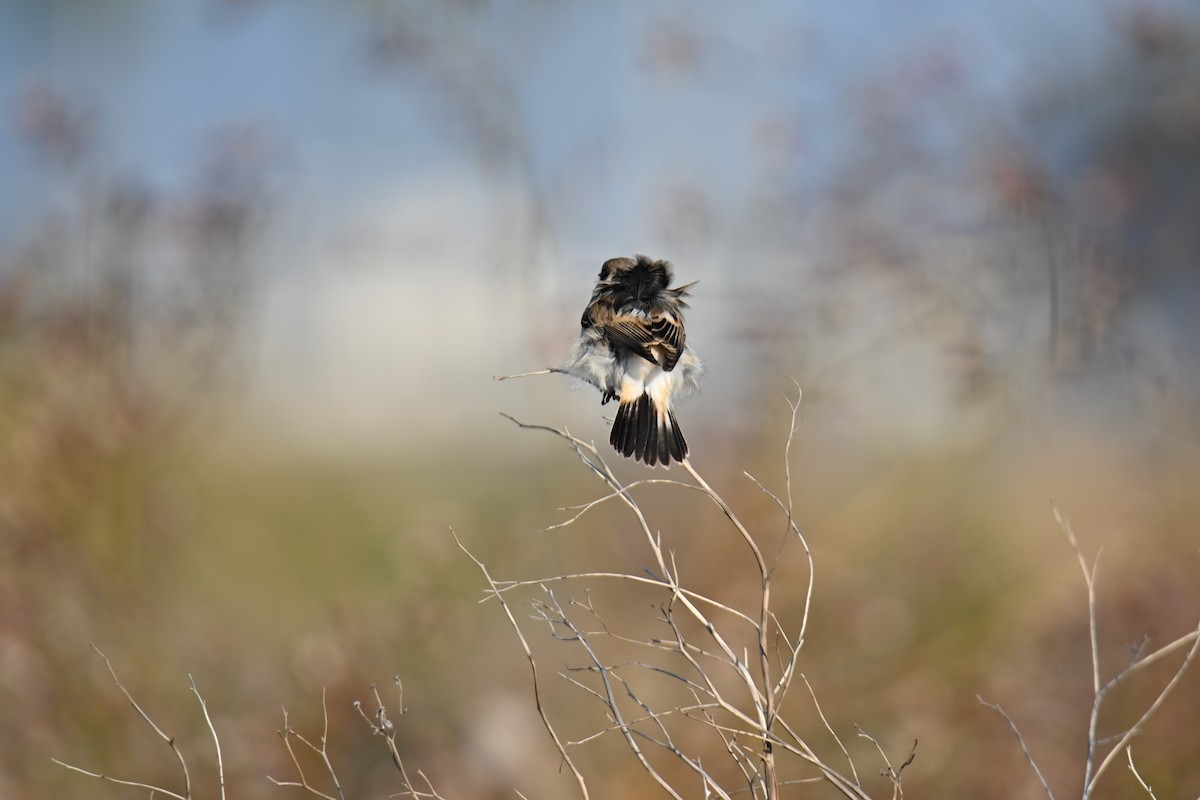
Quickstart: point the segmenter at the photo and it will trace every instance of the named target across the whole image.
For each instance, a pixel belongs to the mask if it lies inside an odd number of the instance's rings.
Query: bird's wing
[[[685,334],[682,323],[669,313],[658,313],[648,317],[635,314],[618,314],[604,325],[604,332],[611,342],[634,352],[651,362],[660,363],[660,359],[651,348],[657,349],[661,355],[661,367],[668,372],[675,367],[683,350],[685,342]]]

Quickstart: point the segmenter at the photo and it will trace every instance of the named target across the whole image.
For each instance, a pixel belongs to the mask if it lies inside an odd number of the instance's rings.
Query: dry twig
[[[278,786],[300,788],[315,796],[328,800],[345,800],[343,789],[329,757],[327,749],[328,735],[328,713],[323,689],[322,696],[323,726],[319,746],[290,727],[287,709],[283,708],[283,727],[276,732],[281,738],[296,770],[299,780],[283,781],[268,775],[268,779]],[[311,785],[305,775],[292,743],[293,738],[320,756],[334,788],[337,793],[337,799]]]
[[[547,432],[565,441],[581,461],[607,487],[599,498],[563,510],[576,512],[553,529],[574,524],[599,504],[617,500],[629,511],[653,562],[648,576],[606,572],[581,572],[521,581],[497,581],[455,536],[457,543],[485,574],[491,598],[500,600],[534,670],[535,698],[545,726],[585,792],[584,781],[566,754],[572,749],[609,733],[617,734],[642,768],[670,797],[684,796],[651,755],[656,749],[685,766],[700,783],[705,797],[729,797],[744,793],[766,800],[778,799],[780,786],[815,780],[827,781],[846,797],[869,800],[848,751],[817,704],[821,718],[851,769],[848,777],[827,763],[807,741],[780,716],[780,708],[798,669],[813,597],[815,568],[812,553],[794,518],[790,451],[798,426],[799,395],[788,403],[791,415],[784,453],[784,492],[775,494],[753,476],[746,475],[781,508],[785,524],[782,538],[765,551],[760,539],[687,459],[680,464],[692,482],[663,479],[622,482],[594,445],[553,427],[524,423],[503,414],[521,428]],[[633,490],[659,485],[701,492],[718,508],[744,546],[758,578],[757,601],[752,609],[725,604],[685,586],[675,557],[652,527]],[[550,723],[540,697],[535,660],[505,597],[517,589],[540,588],[543,599],[534,603],[535,617],[549,626],[552,637],[579,646],[585,664],[568,668],[561,676],[602,704],[610,724],[576,742],[561,742]],[[647,638],[630,637],[610,628],[590,600],[561,603],[551,586],[577,584],[588,580],[623,581],[661,590],[665,597],[656,605],[667,634]],[[793,630],[772,610],[772,581],[789,542],[794,540],[803,547],[807,564],[807,589],[798,622]],[[678,745],[684,724],[699,725],[713,733],[744,784],[741,788],[725,787],[715,771]],[[669,681],[691,697],[691,702],[655,707],[655,695],[642,688],[644,680],[654,676]],[[659,655],[620,663],[605,656],[604,639]],[[792,756],[816,771],[811,777],[780,779],[778,758]],[[912,761],[912,756],[896,770],[884,758],[885,772],[898,798],[900,772]],[[586,628],[573,617],[574,609],[585,611],[595,623],[595,629]]]
[[[1143,657],[1140,648],[1130,664],[1105,683],[1101,676],[1096,589],[1099,554],[1088,564],[1068,519],[1056,507],[1052,507],[1054,517],[1067,538],[1077,558],[1087,590],[1093,693],[1086,742],[1082,800],[1090,800],[1100,778],[1121,752],[1126,752],[1131,769],[1148,793],[1149,788],[1133,766],[1129,745],[1133,736],[1142,731],[1149,719],[1158,711],[1189,669],[1200,649],[1200,626],[1165,646]],[[1103,737],[1098,734],[1098,722],[1104,701],[1112,689],[1145,667],[1188,645],[1190,648],[1173,675],[1151,703],[1130,727],[1113,735]],[[988,703],[980,697],[979,702],[1000,714],[1010,725],[1017,737],[1028,762],[1034,770],[1049,800],[1054,800],[1054,796],[1026,744],[1017,724],[997,705]],[[1100,758],[1100,749],[1113,742],[1111,748]]]
[[[104,773],[91,771],[54,758],[53,762],[69,770],[118,785],[122,785],[149,790],[152,795],[159,794],[179,800],[189,800],[193,797],[190,774],[182,752],[176,744],[176,738],[165,733],[162,729],[138,703],[119,678],[109,658],[93,643],[92,648],[104,662],[114,683],[137,713],[170,748],[179,763],[183,784],[182,793],[139,781],[117,778]],[[191,690],[198,699],[215,746],[219,782],[221,797],[225,798],[225,778],[219,738],[208,712],[205,700],[196,686],[194,679],[189,675]]]

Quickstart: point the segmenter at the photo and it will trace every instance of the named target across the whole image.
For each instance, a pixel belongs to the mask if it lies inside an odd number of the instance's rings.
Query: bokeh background
[[[294,726],[316,736],[327,690],[331,753],[350,797],[399,792],[391,762],[350,706],[399,673],[406,687],[399,745],[448,797],[568,796],[571,787],[537,721],[520,649],[495,605],[478,605],[481,577],[449,539],[451,525],[499,577],[531,577],[591,567],[638,571],[648,558],[627,518],[605,509],[560,532],[541,530],[601,489],[559,441],[514,428],[498,411],[606,441],[598,399],[551,375],[496,383],[491,377],[561,362],[601,260],[638,251],[673,261],[680,281],[697,280],[688,336],[709,366],[702,393],[679,411],[698,469],[751,521],[779,524],[742,469],[779,488],[792,380],[805,392],[793,468],[799,518],[817,557],[817,596],[804,668],[841,733],[857,721],[900,757],[921,739],[904,784],[913,796],[1011,798],[1040,792],[1006,724],[975,701],[978,692],[1014,715],[1060,797],[1078,793],[1091,684],[1084,585],[1049,504],[1069,515],[1089,556],[1103,547],[1098,588],[1103,669],[1111,675],[1146,636],[1157,647],[1195,626],[1200,601],[1200,6],[1180,0],[757,4],[204,0],[6,0],[0,21],[0,798],[126,796],[51,763],[51,756],[120,776],[172,784],[176,762],[119,695],[89,643],[106,651],[134,696],[182,743],[201,791],[215,792],[210,743],[186,676],[195,677],[223,739],[227,780],[239,797],[288,797],[264,776],[292,777],[275,730],[287,706]],[[1200,675],[1190,676],[1135,745],[1140,768],[1161,798],[1200,795]],[[755,579],[728,529],[689,495],[654,494],[655,521],[701,587],[720,592]],[[600,797],[657,796],[617,741],[579,752]],[[1168,665],[1114,698],[1101,728],[1120,730],[1171,673]],[[577,735],[605,724],[595,703],[560,687],[554,708]],[[606,597],[614,620],[647,614],[645,597]],[[1122,765],[1096,797],[1139,796]]]

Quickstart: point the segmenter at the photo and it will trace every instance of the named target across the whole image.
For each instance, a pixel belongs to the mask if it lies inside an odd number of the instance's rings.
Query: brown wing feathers
[[[604,334],[613,344],[633,351],[646,360],[660,364],[665,371],[671,371],[677,363],[684,347],[685,335],[682,325],[672,316],[665,313],[649,318],[639,315],[618,315],[602,326]]]

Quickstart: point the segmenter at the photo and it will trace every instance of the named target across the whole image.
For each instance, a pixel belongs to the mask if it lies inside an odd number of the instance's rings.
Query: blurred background
[[[602,260],[638,252],[673,261],[679,282],[696,280],[688,337],[709,365],[702,392],[678,412],[699,471],[755,524],[780,523],[743,468],[779,489],[793,378],[805,392],[793,468],[799,518],[817,558],[816,600],[804,669],[839,733],[859,722],[900,758],[921,741],[904,783],[914,795],[1007,798],[1040,792],[1006,724],[975,701],[977,692],[1013,714],[1057,792],[1078,793],[1091,688],[1084,583],[1049,503],[1071,517],[1087,555],[1103,549],[1098,587],[1103,671],[1114,674],[1145,637],[1157,648],[1195,626],[1200,593],[1200,7],[1184,0],[789,4],[575,3],[221,0],[6,0],[0,21],[0,798],[125,796],[51,763],[51,756],[111,774],[175,786],[175,759],[121,698],[89,643],[104,649],[133,695],[185,748],[199,792],[216,791],[209,739],[186,676],[194,676],[223,739],[227,781],[241,797],[287,797],[264,777],[293,778],[275,731],[287,706],[293,727],[318,735],[321,691],[328,691],[331,755],[350,797],[399,792],[392,764],[350,704],[403,677],[402,753],[449,797],[567,796],[572,788],[536,718],[523,657],[497,606],[476,604],[483,582],[449,537],[450,525],[500,578],[606,568],[638,572],[649,557],[629,521],[610,508],[554,533],[558,507],[595,498],[602,487],[556,439],[515,429],[498,411],[607,442],[599,399],[552,375],[497,383],[491,377],[562,362]],[[702,591],[733,591],[756,580],[729,530],[691,495],[652,493],[654,520]],[[1162,798],[1200,795],[1200,673],[1187,679],[1135,746],[1141,772]],[[579,751],[599,797],[657,796],[616,740]],[[1101,731],[1123,730],[1172,673],[1165,663],[1113,697]],[[556,686],[552,699],[569,736],[603,727],[600,709],[579,692]],[[647,614],[646,597],[597,595],[614,621]],[[1112,770],[1097,797],[1139,796],[1124,766]],[[822,731],[797,695],[790,713],[805,730]],[[780,592],[793,614],[802,591]]]

